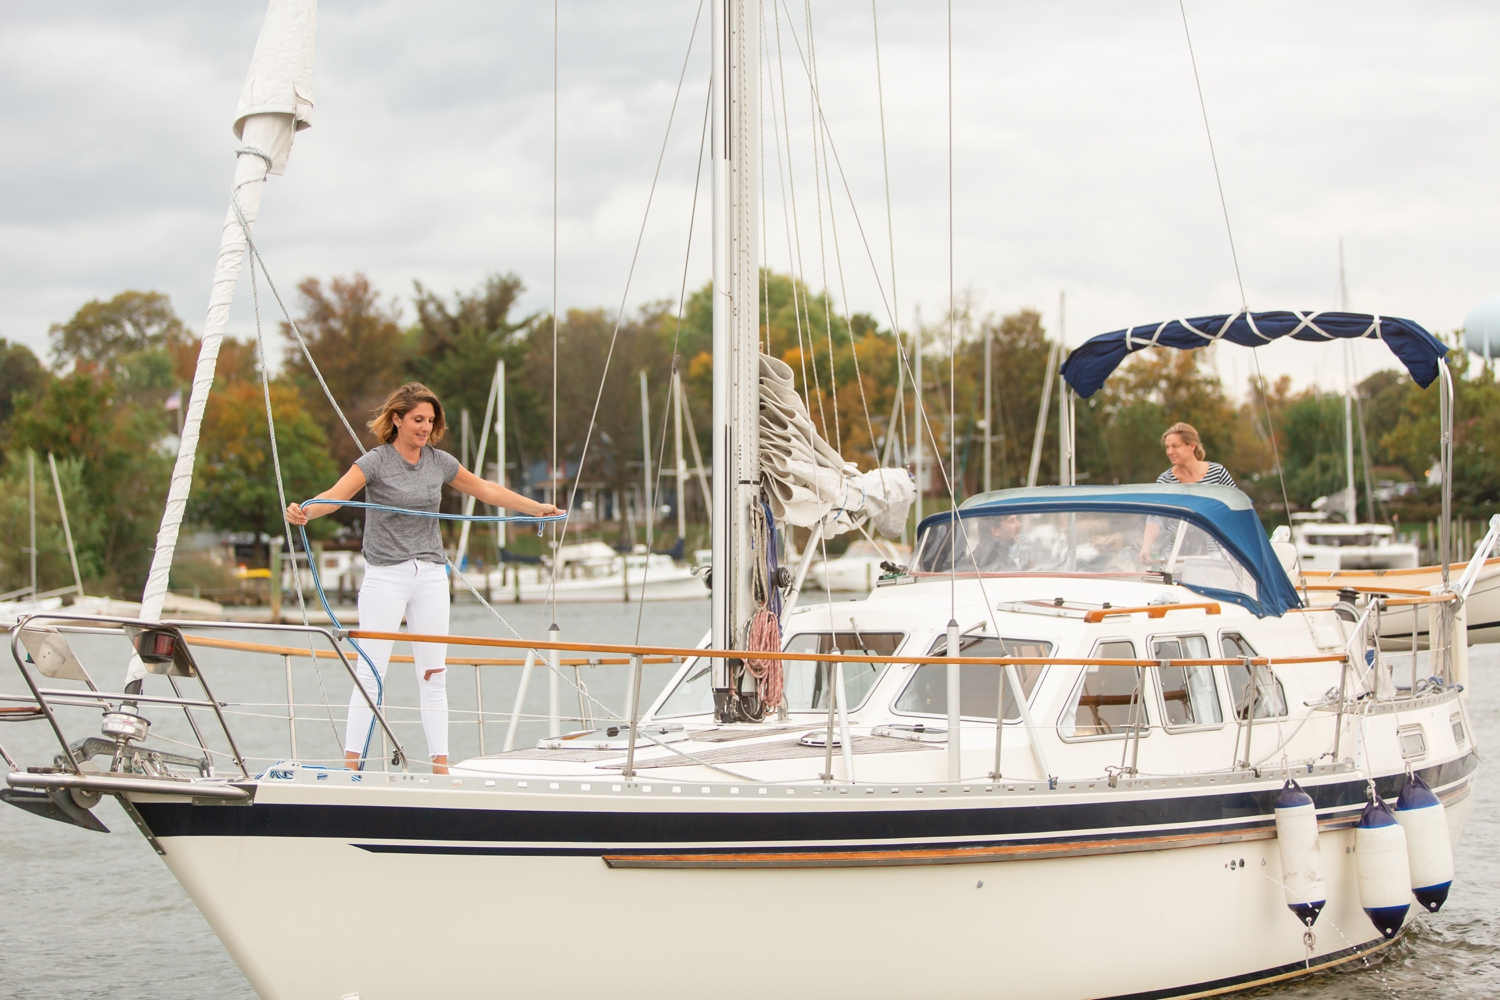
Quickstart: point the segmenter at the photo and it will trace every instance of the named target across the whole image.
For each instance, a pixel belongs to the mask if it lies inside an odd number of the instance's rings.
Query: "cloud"
[[[1489,5],[1198,3],[1187,6],[1245,291],[1254,308],[1336,306],[1338,240],[1344,239],[1352,304],[1450,330],[1496,286],[1495,112],[1499,71],[1488,50],[1500,13]],[[993,311],[1037,306],[1056,327],[1058,292],[1066,289],[1069,342],[1128,324],[1236,308],[1240,296],[1176,3],[958,4],[953,36],[953,284]],[[319,13],[315,128],[300,135],[286,176],[270,181],[256,235],[280,284],[363,269],[385,292],[406,296],[414,278],[439,291],[472,287],[491,271],[516,271],[529,285],[523,308],[548,309],[552,298],[552,7],[533,3],[325,3]],[[191,325],[201,325],[232,166],[231,119],[264,7],[59,3],[0,7],[0,176],[0,335],[43,348],[48,327],[88,299],[132,287],[165,290]],[[655,194],[651,183],[698,2],[568,3],[560,6],[557,249],[560,305],[613,308],[622,300],[648,196],[653,208],[630,283],[629,306],[675,295],[682,279],[706,86],[708,14],[705,8]],[[815,182],[809,94],[796,44],[807,46],[802,5],[782,6],[780,56],[767,3],[768,68],[780,141],[765,137],[766,260],[782,271],[798,259],[805,277],[883,319],[892,290],[872,24],[867,4],[812,5],[820,97],[838,153],[830,191]],[[941,316],[949,292],[947,34],[941,6],[880,2],[881,62],[901,322]],[[1296,345],[1264,350],[1264,371],[1337,386],[1343,367],[1338,350]],[[708,279],[708,189],[704,182],[688,274],[690,288]],[[1224,351],[1220,371],[1242,384],[1252,361]],[[1363,345],[1356,362],[1364,372],[1390,363],[1380,345]],[[248,295],[240,294],[231,326],[249,331]],[[795,185],[796,230],[788,248],[792,211],[781,185]]]

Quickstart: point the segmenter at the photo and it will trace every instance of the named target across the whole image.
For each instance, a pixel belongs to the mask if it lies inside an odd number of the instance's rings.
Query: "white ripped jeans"
[[[369,631],[398,632],[404,614],[409,633],[448,634],[450,609],[446,565],[411,560],[393,566],[367,566],[358,598],[359,628]],[[413,648],[421,717],[429,758],[448,755],[448,714],[445,665],[446,643],[413,643]],[[394,640],[358,639],[358,644],[373,662],[380,678],[379,684],[364,657],[357,657],[357,677],[372,699],[383,706],[391,700],[381,697]],[[351,692],[344,749],[368,757],[375,729],[374,718],[364,697],[356,690]],[[429,680],[423,678],[428,670],[436,670]]]

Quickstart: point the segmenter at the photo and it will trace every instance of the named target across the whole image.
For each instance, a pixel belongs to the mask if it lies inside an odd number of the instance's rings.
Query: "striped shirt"
[[[1202,478],[1192,485],[1204,484],[1211,485],[1223,485],[1237,488],[1237,484],[1225,467],[1216,462],[1209,462],[1207,471]],[[1158,477],[1156,481],[1159,484],[1177,484],[1181,482],[1170,468]]]

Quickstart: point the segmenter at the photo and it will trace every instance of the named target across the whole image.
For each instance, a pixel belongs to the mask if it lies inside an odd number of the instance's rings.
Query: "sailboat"
[[[1465,712],[1466,648],[1453,617],[1462,590],[1404,598],[1357,594],[1333,610],[1305,609],[1243,493],[1195,486],[1046,487],[989,492],[921,520],[912,563],[861,601],[791,604],[808,563],[782,574],[770,536],[796,523],[818,536],[865,526],[897,535],[915,491],[903,470],[851,471],[814,431],[785,365],[758,350],[758,6],[745,0],[712,3],[714,338],[712,632],[694,650],[475,636],[452,641],[527,654],[555,683],[562,654],[627,657],[629,699],[622,715],[566,734],[553,701],[550,737],[536,746],[470,758],[443,775],[416,772],[381,704],[369,704],[385,741],[381,769],[325,770],[295,753],[253,763],[211,684],[212,657],[225,647],[286,665],[310,641],[334,668],[352,672],[346,640],[380,635],[278,625],[271,645],[232,625],[162,621],[150,603],[139,621],[35,615],[11,633],[23,693],[5,695],[58,737],[57,761],[10,769],[6,801],[51,819],[99,829],[92,807],[103,794],[117,798],[263,998],[483,997],[501,993],[762,997],[769,982],[815,995],[1199,996],[1256,986],[1361,960],[1396,941],[1420,908],[1440,908],[1454,879],[1451,852],[1473,809],[1477,756]],[[312,0],[272,0],[252,71],[259,110],[245,119],[236,217],[249,221],[267,167],[281,163],[310,101]],[[1131,349],[1303,332],[1371,336],[1370,317],[1240,313],[1102,334],[1073,351],[1063,372],[1074,392],[1090,395]],[[1418,604],[1434,608],[1437,641],[1426,675],[1408,683],[1374,638],[1380,616]],[[1417,325],[1387,318],[1373,327],[1425,384],[1439,375],[1443,347]],[[360,920],[406,920],[429,914],[434,939],[364,944],[348,932]],[[677,672],[657,699],[641,702],[642,660],[677,656]],[[1148,522],[1161,528],[1152,564],[1132,563]],[[225,231],[230,265],[249,235],[244,224]],[[178,471],[191,473],[191,412]]]
[[[1344,344],[1345,385],[1344,402],[1345,489],[1339,498],[1323,498],[1314,511],[1291,515],[1291,525],[1279,528],[1274,540],[1292,542],[1296,550],[1295,571],[1309,595],[1330,604],[1341,587],[1387,588],[1399,592],[1435,592],[1447,586],[1447,570],[1441,565],[1421,566],[1418,544],[1397,539],[1394,527],[1369,520],[1359,523],[1354,460],[1356,406],[1351,349]],[[1465,623],[1469,643],[1500,643],[1500,558],[1479,557],[1473,589],[1465,605]],[[1381,638],[1391,650],[1423,645],[1423,626],[1413,616],[1389,617],[1382,625]],[[1340,308],[1349,309],[1342,240],[1339,249]],[[1454,572],[1467,573],[1470,563],[1466,560],[1451,568]],[[1345,523],[1333,520],[1330,508],[1336,508]]]
[[[676,541],[670,551],[651,551],[648,544],[634,544],[621,553],[599,540],[566,543],[533,563],[509,565],[503,560],[498,568],[479,570],[463,566],[468,542],[468,523],[460,536],[456,560],[469,586],[503,601],[518,603],[566,603],[612,601],[702,600],[709,596],[695,568],[682,563],[686,545],[686,489],[688,469],[683,449],[685,424],[697,460],[697,475],[705,497],[709,496],[695,429],[685,416],[687,405],[679,374],[674,369],[668,395],[674,429]],[[640,372],[643,457],[640,515],[653,525],[659,512],[654,501],[653,459],[647,374]],[[503,393],[503,362],[499,364],[491,394]],[[503,397],[497,410],[497,436],[504,436]],[[472,512],[473,502],[471,497],[465,503],[465,512]],[[484,454],[485,438],[480,437],[479,453]]]

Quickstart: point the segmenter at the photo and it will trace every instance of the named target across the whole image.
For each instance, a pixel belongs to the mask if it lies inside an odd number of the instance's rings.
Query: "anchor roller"
[[[1394,810],[1394,816],[1404,831],[1409,863],[1412,895],[1430,912],[1437,912],[1446,900],[1452,883],[1454,868],[1450,835],[1444,806],[1431,789],[1419,776],[1412,775],[1401,792]]]
[[[1372,798],[1363,811],[1355,832],[1355,846],[1358,890],[1361,906],[1376,928],[1389,940],[1399,931],[1409,909],[1411,896],[1411,878],[1404,830],[1383,800],[1372,793]]]
[[[1326,893],[1321,872],[1321,856],[1317,816],[1314,801],[1295,781],[1288,779],[1275,803],[1275,821],[1286,904],[1299,921],[1310,928],[1315,923],[1326,902]]]

